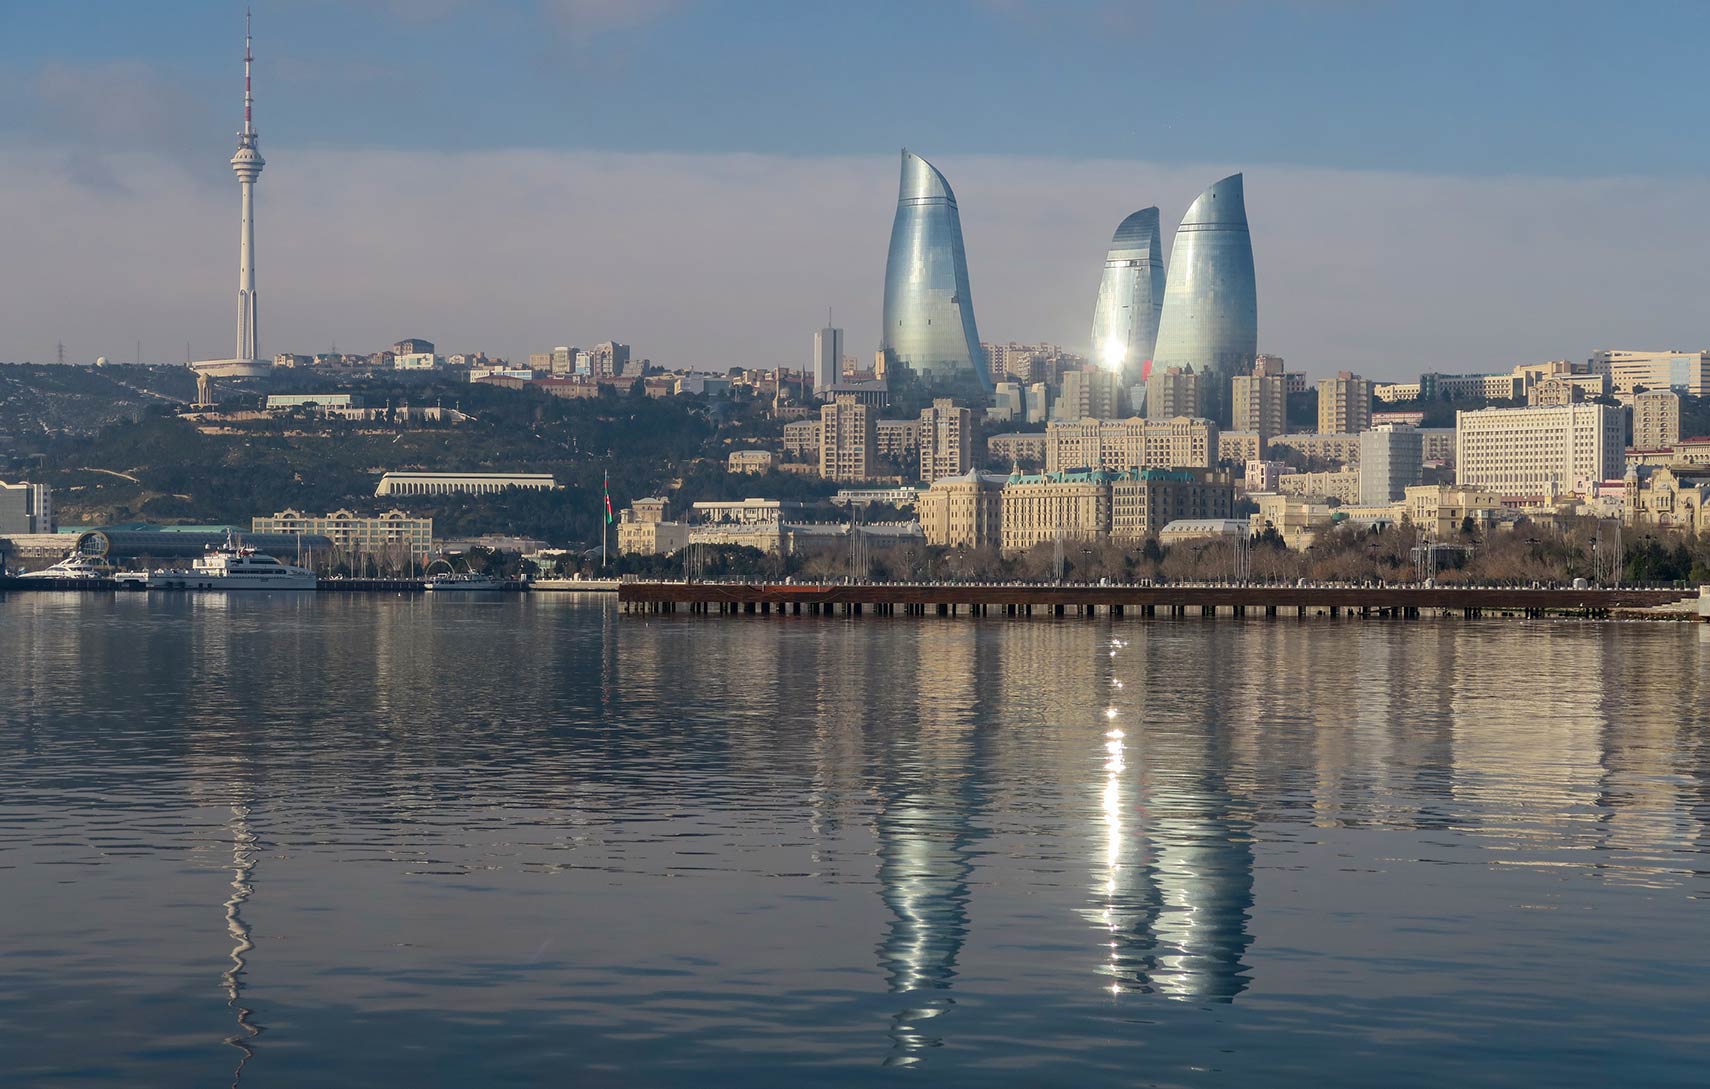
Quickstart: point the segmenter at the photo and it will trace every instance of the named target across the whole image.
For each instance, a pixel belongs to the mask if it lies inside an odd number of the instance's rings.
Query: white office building
[[[841,369],[843,353],[843,330],[827,326],[814,334],[813,356],[810,364],[816,398],[823,400],[827,398],[829,390],[841,381]]]
[[[1405,489],[1421,482],[1423,462],[1423,435],[1415,428],[1403,425],[1385,425],[1361,432],[1360,441],[1358,500],[1361,506],[1373,506],[1394,503],[1404,498]]]
[[[1623,407],[1591,403],[1487,409],[1456,413],[1456,481],[1458,485],[1479,487],[1503,496],[1552,496],[1574,491],[1591,483],[1623,477],[1627,419]]]

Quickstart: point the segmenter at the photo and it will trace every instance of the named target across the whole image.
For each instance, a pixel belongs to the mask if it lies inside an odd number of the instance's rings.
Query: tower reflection
[[[928,1024],[955,1006],[950,994],[968,931],[972,857],[977,838],[975,820],[983,805],[979,774],[982,712],[978,682],[981,639],[971,626],[955,625],[921,630],[915,693],[919,717],[917,731],[906,741],[899,735],[874,819],[881,897],[891,917],[876,953],[888,990],[909,1000],[892,1018],[890,1051],[884,1065],[913,1065],[923,1060],[925,1050],[941,1045],[943,1037]]]
[[[240,1053],[232,1078],[234,1089],[240,1082],[245,1068],[254,1055],[253,1041],[263,1030],[251,1020],[254,1012],[243,1004],[242,993],[248,955],[254,948],[251,928],[241,911],[254,893],[253,876],[256,864],[256,840],[249,828],[249,807],[245,804],[232,804],[230,825],[233,844],[231,895],[224,904],[227,933],[233,942],[229,967],[221,974],[222,986],[227,997],[227,1008],[235,1014],[236,1030],[223,1041]]]
[[[1229,1002],[1248,987],[1249,978],[1244,956],[1252,940],[1248,927],[1253,905],[1253,822],[1247,808],[1228,787],[1233,719],[1238,716],[1224,689],[1208,682],[1186,687],[1184,664],[1172,662],[1176,647],[1168,641],[1150,641],[1144,649],[1157,659],[1124,666],[1125,640],[1114,640],[1113,668],[1131,673],[1125,689],[1117,689],[1115,674],[1105,683],[1114,690],[1141,693],[1140,702],[1112,703],[1106,713],[1101,811],[1103,850],[1091,891],[1089,916],[1107,947],[1099,968],[1113,994],[1136,992],[1186,1001]]]

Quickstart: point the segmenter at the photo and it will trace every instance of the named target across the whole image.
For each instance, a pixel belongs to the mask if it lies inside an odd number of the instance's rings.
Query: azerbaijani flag
[[[606,524],[612,524],[615,520],[612,504],[609,492],[609,472],[604,477],[604,514]]]

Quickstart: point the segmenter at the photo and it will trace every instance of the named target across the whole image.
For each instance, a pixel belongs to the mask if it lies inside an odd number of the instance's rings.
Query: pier
[[[1543,588],[1476,586],[1462,587],[1206,584],[1178,585],[1095,585],[968,583],[754,583],[625,581],[619,589],[619,605],[626,613],[668,613],[845,616],[1174,617],[1197,616],[1347,616],[1410,619],[1428,615],[1541,617],[1555,615],[1595,618],[1678,605],[1682,616],[1704,616],[1697,591],[1678,588]]]

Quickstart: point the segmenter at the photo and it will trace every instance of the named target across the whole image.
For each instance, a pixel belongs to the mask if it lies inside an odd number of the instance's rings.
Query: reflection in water
[[[222,975],[222,984],[227,997],[227,1007],[235,1014],[237,1031],[225,1038],[225,1043],[239,1051],[240,1055],[231,1084],[237,1086],[248,1063],[254,1054],[252,1041],[261,1034],[262,1028],[251,1021],[252,1010],[242,1004],[243,977],[247,969],[247,956],[254,948],[250,924],[243,918],[242,909],[253,895],[253,876],[256,863],[255,838],[248,828],[249,808],[243,804],[234,804],[231,808],[231,825],[233,840],[233,876],[230,886],[233,892],[224,905],[227,932],[234,944],[230,954],[231,964]]]
[[[874,819],[881,895],[891,917],[877,953],[889,992],[909,997],[909,1004],[892,1016],[891,1050],[884,1065],[912,1065],[922,1061],[924,1050],[942,1045],[942,1036],[923,1025],[954,1007],[951,990],[969,928],[968,908],[975,818],[981,808],[976,755],[983,707],[976,683],[980,638],[968,625],[929,627],[920,633],[915,695],[919,731],[905,750],[893,754],[897,764]]]

